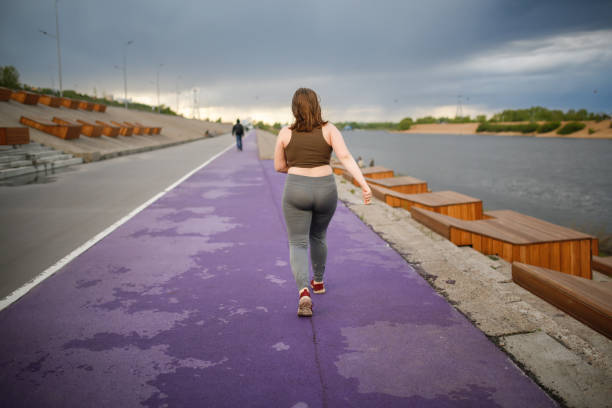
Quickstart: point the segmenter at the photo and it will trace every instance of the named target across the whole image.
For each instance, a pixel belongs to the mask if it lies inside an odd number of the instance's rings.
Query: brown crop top
[[[287,161],[287,167],[296,167],[311,168],[329,164],[331,156],[332,148],[326,141],[323,135],[322,127],[313,129],[311,132],[300,132],[292,131],[290,142],[285,148],[285,154]]]

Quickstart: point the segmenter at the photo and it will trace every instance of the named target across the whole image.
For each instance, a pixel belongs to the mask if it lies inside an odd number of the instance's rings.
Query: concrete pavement
[[[288,264],[289,255],[280,206],[284,176],[274,172],[271,161],[258,161],[254,137],[248,137],[242,153],[231,150],[203,168],[20,299],[0,313],[0,385],[3,402],[11,406],[151,406],[222,407],[249,406],[276,407],[410,406],[431,407],[459,406],[548,407],[556,404],[497,348],[427,284],[403,258],[340,203],[328,233],[329,255],[326,279],[328,293],[314,296],[314,318],[297,318],[297,292]]]
[[[79,246],[93,237],[190,171],[221,151],[234,141],[230,134],[213,138],[204,139],[173,147],[76,166],[48,177],[44,183],[13,186],[0,185],[0,300],[17,289]],[[17,179],[8,179],[5,184],[13,183]]]

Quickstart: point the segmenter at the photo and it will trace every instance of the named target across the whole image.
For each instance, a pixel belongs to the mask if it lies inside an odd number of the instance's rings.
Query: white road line
[[[235,145],[234,141],[231,144],[199,166],[188,173],[162,191],[133,210],[125,216],[80,246],[48,268],[24,285],[14,291],[0,301],[0,312],[26,294],[37,285],[52,275],[64,266],[108,235],[116,229],[128,221],[140,212],[174,188],[196,172],[212,162]]]

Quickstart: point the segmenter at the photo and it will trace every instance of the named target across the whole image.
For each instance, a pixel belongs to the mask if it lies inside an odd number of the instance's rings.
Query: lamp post
[[[55,11],[56,27],[56,31],[55,35],[51,34],[46,31],[39,29],[42,34],[52,38],[56,39],[57,50],[58,64],[59,88],[59,93],[60,97],[63,96],[62,78],[61,61],[61,52],[60,43],[59,28],[58,5],[58,0],[55,0]]]
[[[180,101],[179,82],[182,78],[182,77],[180,74],[177,78],[176,83],[176,110],[177,116],[179,113]]]
[[[159,75],[161,67],[165,66],[163,65],[165,64],[159,64],[157,71],[156,80],[157,99],[157,109],[158,115],[160,112],[160,98],[159,93],[160,95],[159,86]]]
[[[123,66],[124,82],[124,97],[125,107],[126,111],[128,109],[127,88],[127,47],[135,41],[131,40],[130,40],[125,43],[124,44],[124,56],[123,54],[124,60]]]

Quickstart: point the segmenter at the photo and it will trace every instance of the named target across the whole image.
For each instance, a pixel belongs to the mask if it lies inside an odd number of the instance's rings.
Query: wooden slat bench
[[[97,125],[77,118],[76,122],[77,122],[82,126],[81,133],[82,134],[86,136],[94,138],[96,137],[100,137],[101,136],[103,131],[103,126],[101,125]]]
[[[3,87],[0,87],[0,101],[8,101],[10,98],[11,100],[12,91],[11,89]]]
[[[81,126],[80,133],[89,137],[100,137],[102,130],[102,126],[98,126],[81,120],[77,120],[78,123],[73,123],[67,120],[57,117],[53,117],[53,122],[62,125]]]
[[[0,127],[0,145],[9,145],[28,144],[30,140],[29,137],[29,128],[25,127],[17,126],[19,127],[10,126],[4,127]]]
[[[337,163],[331,163],[331,166],[334,174],[341,175],[346,171],[345,167],[341,164]]]
[[[389,189],[398,192],[408,194],[412,194],[425,193],[429,192],[427,182],[408,176],[394,176],[396,177],[391,177],[379,179],[374,179],[366,176],[366,181],[371,185],[375,185]]]
[[[463,220],[479,220],[484,218],[482,203],[480,199],[475,198],[453,191],[448,191],[432,192],[416,194],[409,194],[401,193],[378,185],[370,184],[373,196],[393,207],[400,207],[409,210],[413,207],[423,208],[437,213],[446,215]]]
[[[111,121],[112,124],[119,127],[119,134],[125,136],[132,136],[133,132],[133,127],[125,125],[115,121]]]
[[[137,125],[142,129],[142,133],[145,134],[152,134],[152,128],[149,126],[144,125],[139,122],[133,122]]]
[[[107,107],[105,104],[95,103],[93,105],[93,110],[95,111],[104,113],[106,111],[106,107]]]
[[[23,104],[30,105],[36,105],[38,102],[40,95],[38,94],[21,90],[23,91],[13,91],[11,95],[11,99],[12,99]]]
[[[612,257],[605,257],[593,256],[593,269],[597,271],[612,277]]]
[[[133,128],[133,134],[137,135],[142,134],[143,134],[143,126],[125,121],[123,123],[128,126]]]
[[[71,124],[72,125],[58,124],[46,119],[29,117],[21,116],[20,123],[26,125],[44,132],[63,139],[74,139],[79,138],[79,134],[82,126]]]
[[[46,105],[52,107],[57,108],[61,106],[61,99],[62,98],[51,95],[40,95],[38,103]]]
[[[591,264],[591,255],[598,255],[598,242],[595,237],[512,211],[508,210],[489,211],[484,213],[485,219],[472,221],[461,220],[414,206],[409,209],[413,218],[459,246],[470,245],[476,250],[488,255],[497,255],[510,262],[516,261],[555,270],[589,279],[592,277]]]
[[[596,282],[565,274],[545,268],[514,262],[512,266],[512,277],[513,281],[527,290],[567,313],[612,340],[612,282]]]
[[[95,123],[102,126],[102,134],[103,134],[109,137],[116,137],[119,135],[120,127],[112,125],[103,121],[96,120]]]
[[[78,109],[79,105],[79,101],[63,97],[65,98],[61,98],[61,105],[67,108],[72,109]]]
[[[89,111],[93,111],[94,107],[94,105],[92,102],[84,101],[80,100],[82,101],[79,101],[79,106],[78,104],[79,109]]]
[[[374,166],[370,167],[361,168],[361,171],[364,176],[373,179],[380,179],[385,178],[394,177],[394,173],[392,169],[390,169],[380,166]]]

